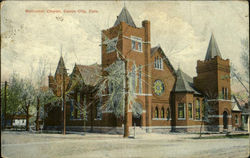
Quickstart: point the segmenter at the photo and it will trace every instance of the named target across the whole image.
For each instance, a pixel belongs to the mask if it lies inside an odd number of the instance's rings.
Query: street
[[[100,158],[111,157],[115,158],[136,157],[181,157],[248,157],[248,152],[249,138],[237,138],[203,139],[193,139],[198,137],[198,134],[171,133],[167,134],[153,134],[155,133],[139,135],[135,138],[137,139],[129,138],[124,139],[121,135],[98,134],[88,133],[85,135],[79,134],[69,134],[65,135],[57,134],[41,134],[22,132],[4,131],[6,132],[2,132],[2,152],[4,157],[11,158],[67,158],[96,157]]]

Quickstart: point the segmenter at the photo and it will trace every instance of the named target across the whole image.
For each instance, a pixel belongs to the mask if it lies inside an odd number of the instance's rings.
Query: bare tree
[[[142,110],[138,103],[136,101],[135,86],[136,88],[136,75],[134,71],[133,70],[128,72],[126,77],[125,68],[125,66],[124,61],[118,59],[118,60],[105,69],[106,72],[107,70],[108,75],[104,76],[102,82],[99,86],[97,95],[100,97],[106,97],[103,107],[105,110],[112,111],[115,115],[117,117],[122,119],[124,123],[124,129],[128,121],[125,121],[126,110],[125,107],[126,103],[131,109],[134,109],[133,112],[136,116],[136,114],[141,114]],[[127,77],[128,83],[128,87],[125,86],[126,79]],[[124,135],[128,135],[128,133],[124,133]],[[127,94],[127,98],[126,100],[126,96]],[[107,92],[108,90],[108,93],[104,93]]]

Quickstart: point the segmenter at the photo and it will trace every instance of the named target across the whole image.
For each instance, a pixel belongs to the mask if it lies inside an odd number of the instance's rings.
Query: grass
[[[231,139],[236,138],[245,138],[243,139],[249,138],[249,134],[239,134],[235,135],[226,135],[212,136],[202,136],[201,138],[197,137],[193,138],[194,139],[220,139],[231,138],[229,139],[233,138]]]

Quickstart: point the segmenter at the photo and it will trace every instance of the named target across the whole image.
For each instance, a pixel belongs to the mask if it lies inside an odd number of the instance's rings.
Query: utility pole
[[[6,119],[7,119],[6,115],[7,111],[6,113],[7,109],[6,110],[7,106],[7,81],[5,81],[5,95],[4,93],[5,97],[5,101],[4,99],[5,104],[4,111],[4,130],[6,127]]]
[[[63,127],[64,125],[63,130],[63,135],[67,134],[66,133],[66,109],[65,94],[65,75],[63,71]]]
[[[39,124],[40,110],[40,101],[38,96],[37,99],[37,111],[36,124],[36,131],[39,131]]]
[[[26,105],[26,131],[29,131],[29,111],[30,103],[30,99],[28,102],[28,105]],[[26,101],[25,102],[26,104]]]
[[[129,121],[128,112],[128,107],[129,109],[128,102],[128,85],[127,70],[127,61],[128,60],[124,59],[123,60],[125,64],[125,112],[124,127],[124,136],[122,137],[127,138],[129,135],[129,130],[128,119]]]

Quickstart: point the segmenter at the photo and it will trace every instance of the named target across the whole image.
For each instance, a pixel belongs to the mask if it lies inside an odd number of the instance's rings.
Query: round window
[[[154,83],[153,90],[154,88],[154,93],[159,96],[162,95],[163,91],[164,93],[164,83],[160,80],[156,80]]]

